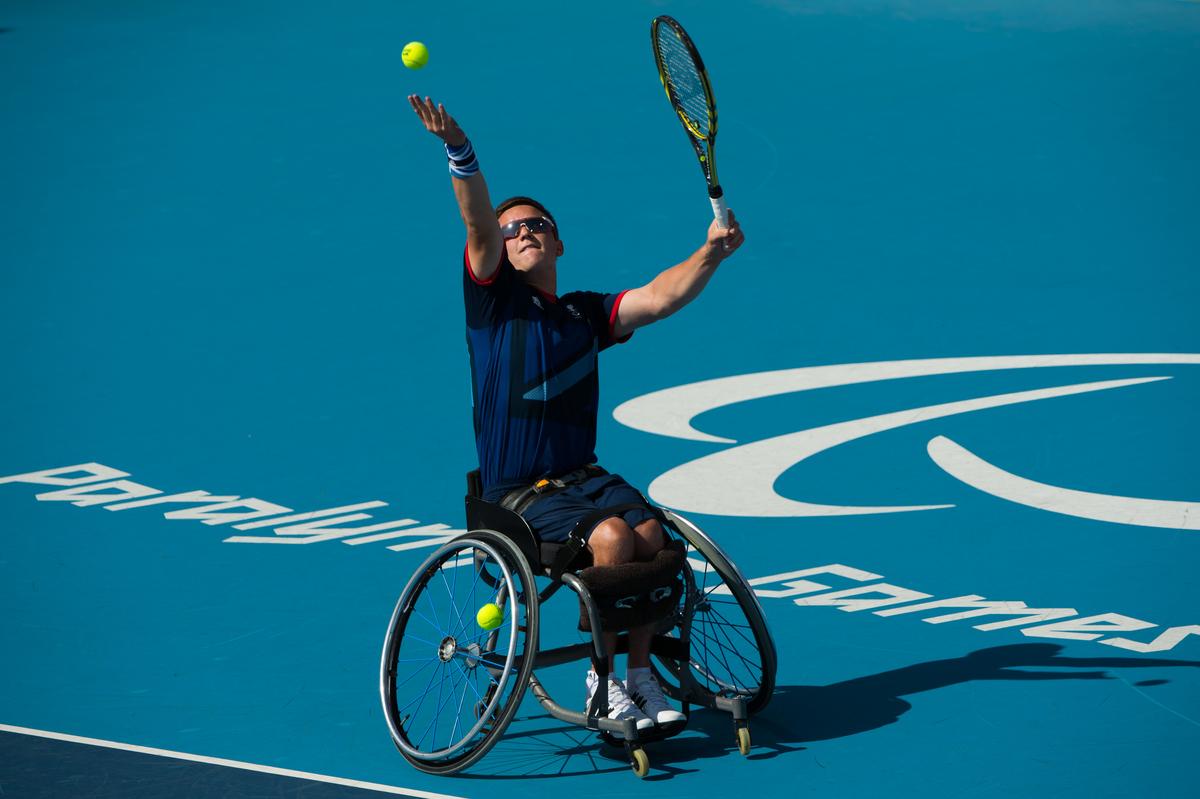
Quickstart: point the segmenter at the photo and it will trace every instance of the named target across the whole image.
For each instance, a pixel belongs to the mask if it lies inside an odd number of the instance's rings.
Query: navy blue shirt
[[[529,484],[539,478],[563,474],[595,461],[599,385],[597,353],[617,342],[611,334],[622,295],[580,291],[554,297],[522,281],[504,252],[497,270],[486,283],[475,278],[465,253],[463,282],[468,347],[472,376],[474,425],[485,498],[494,501],[516,486]]]

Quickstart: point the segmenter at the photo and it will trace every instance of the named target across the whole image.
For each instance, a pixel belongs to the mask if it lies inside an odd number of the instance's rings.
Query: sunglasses
[[[514,220],[501,226],[501,233],[505,240],[513,239],[519,237],[521,227],[526,226],[532,234],[547,232],[557,233],[554,224],[546,217],[539,216]]]

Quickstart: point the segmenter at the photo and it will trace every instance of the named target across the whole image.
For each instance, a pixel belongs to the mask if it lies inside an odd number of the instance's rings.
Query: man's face
[[[515,238],[506,239],[505,244],[509,260],[518,271],[526,272],[546,268],[554,268],[557,258],[563,251],[563,246],[552,227],[538,233],[532,232],[529,227],[521,225]],[[544,217],[543,212],[533,206],[517,205],[504,211],[498,219],[501,227],[508,223],[523,219]]]

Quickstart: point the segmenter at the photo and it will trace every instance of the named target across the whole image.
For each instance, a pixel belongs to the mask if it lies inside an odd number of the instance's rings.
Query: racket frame
[[[717,132],[717,109],[709,78],[698,49],[678,21],[668,15],[660,15],[653,20],[651,26],[651,37],[652,49],[661,84],[694,149],[704,175],[714,215],[722,229],[728,229],[728,210],[718,178],[715,161],[715,140]],[[709,123],[707,135],[696,129],[684,110],[667,77],[667,72],[659,45],[659,30],[662,25],[668,26],[684,47],[695,65],[698,77],[705,96]]]

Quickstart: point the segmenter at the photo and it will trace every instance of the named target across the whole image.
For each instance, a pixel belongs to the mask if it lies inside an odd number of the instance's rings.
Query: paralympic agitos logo
[[[647,491],[654,502],[682,511],[727,516],[760,517],[836,516],[925,511],[954,507],[944,504],[889,506],[823,504],[781,496],[774,486],[786,470],[824,451],[874,434],[932,420],[1005,406],[1128,387],[1171,379],[1170,374],[1079,383],[979,397],[917,407],[805,429],[744,444],[695,429],[693,419],[704,412],[760,398],[833,387],[926,376],[1034,368],[1137,365],[1186,366],[1200,364],[1200,354],[1163,354],[1129,353],[965,357],[826,365],[723,377],[657,391],[623,403],[613,411],[616,420],[637,430],[688,440],[736,445],[679,465],[653,480]],[[944,471],[961,482],[1000,499],[1055,513],[1121,524],[1200,531],[1200,502],[1174,501],[1091,492],[1038,482],[1004,470],[946,437],[938,434],[927,442],[927,454]]]

